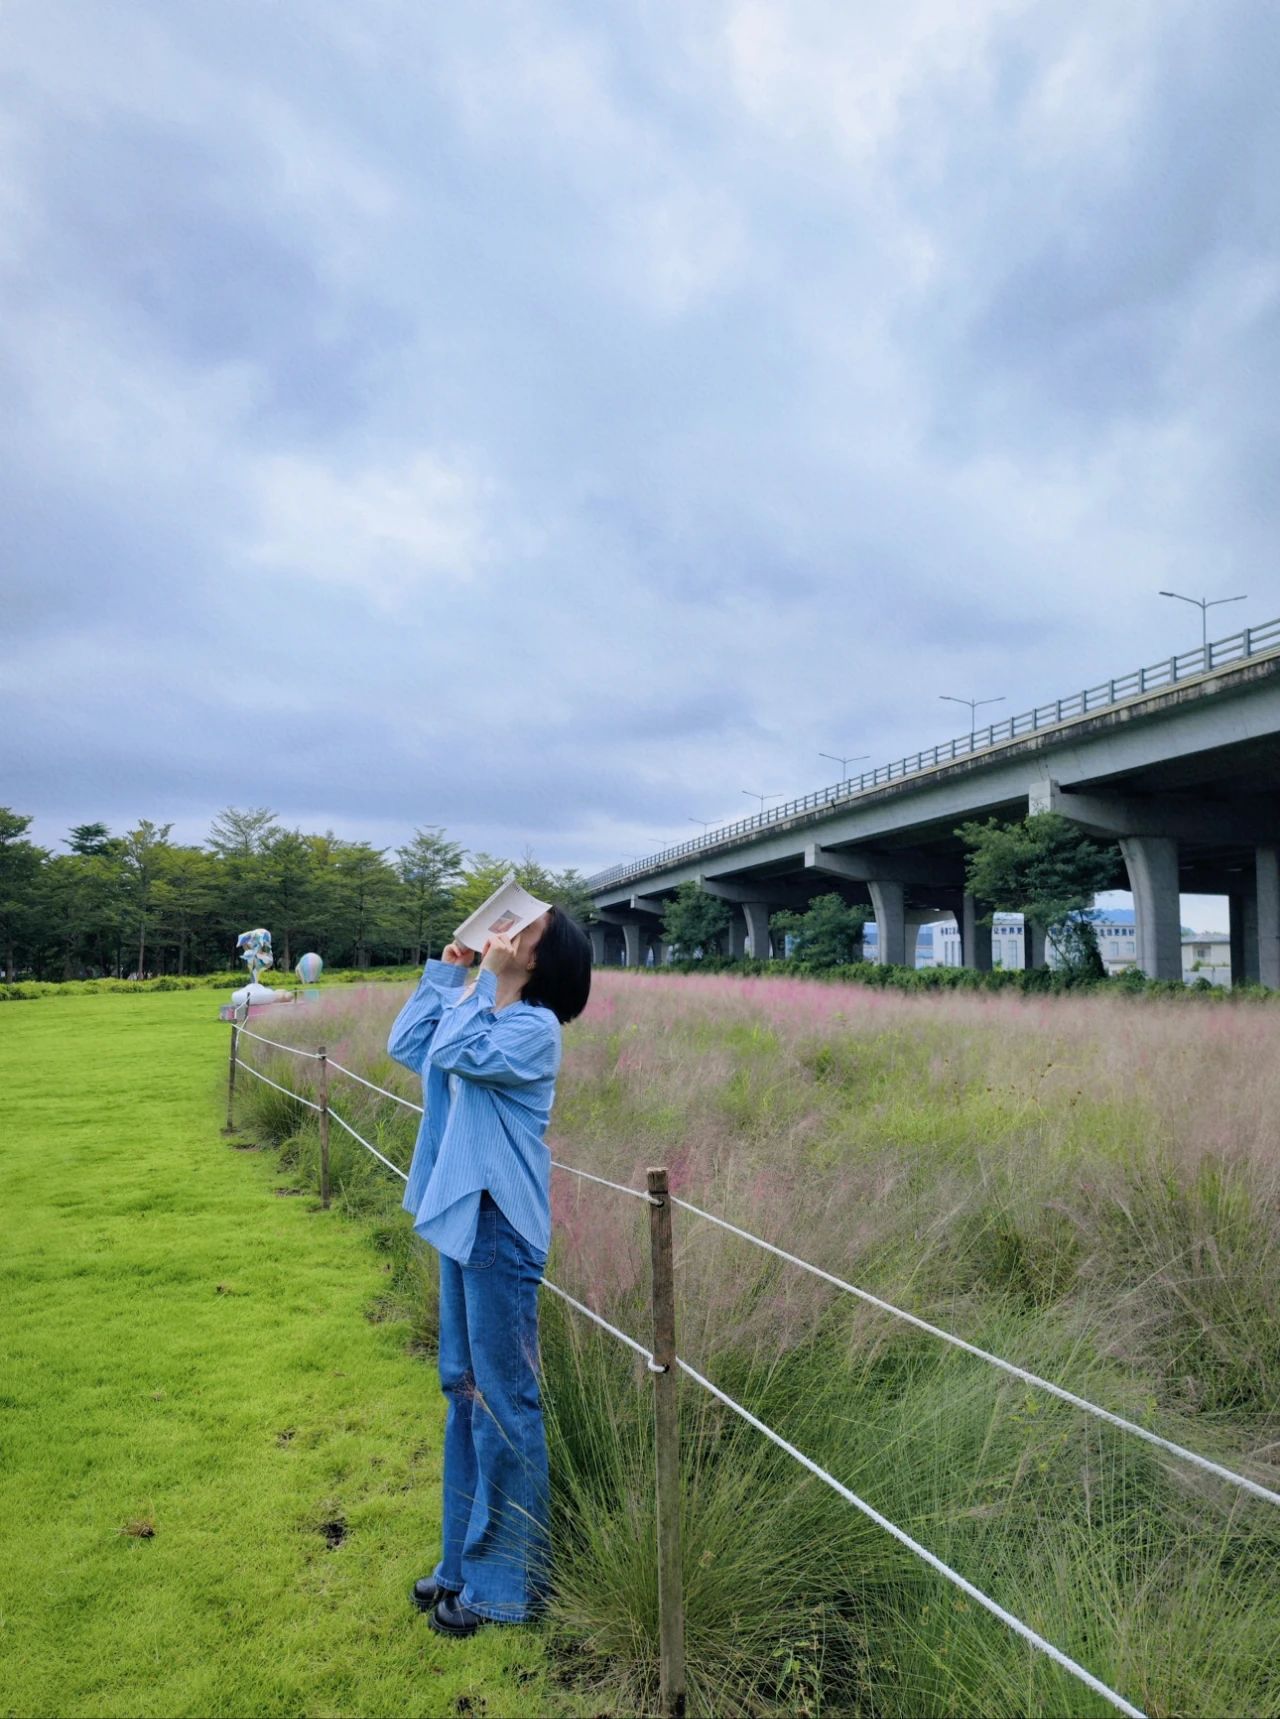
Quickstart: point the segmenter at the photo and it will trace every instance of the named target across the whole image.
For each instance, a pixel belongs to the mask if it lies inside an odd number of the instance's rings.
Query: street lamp
[[[850,762],[866,760],[871,755],[853,755],[845,757],[820,752],[819,756],[840,763],[842,770],[842,781],[848,781],[847,767]]]
[[[976,709],[982,706],[999,702],[1005,702],[1004,697],[975,700],[953,697],[949,695],[938,695],[943,701],[959,703],[969,708],[971,715],[970,746],[972,751],[975,741],[975,729]]]
[[[773,798],[781,798],[782,794],[778,793],[761,794],[757,791],[747,790],[742,790],[746,796],[758,799],[760,803],[760,815],[763,815],[765,800]]]
[[[1159,591],[1161,596],[1188,602],[1201,609],[1202,617],[1202,649],[1207,649],[1207,609],[1214,606],[1247,600],[1247,595],[1211,600],[1186,597],[1181,594],[1168,591]]]
[[[692,821],[701,825],[705,835],[710,826],[710,820],[703,820],[690,815],[687,821]]]

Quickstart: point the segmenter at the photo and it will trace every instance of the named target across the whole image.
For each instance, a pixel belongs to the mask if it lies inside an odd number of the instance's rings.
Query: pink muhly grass
[[[1116,1350],[1138,1358],[1185,1320],[1280,1318],[1280,1162],[1274,1143],[1280,1104],[1280,1010],[1116,997],[1029,998],[1010,993],[908,994],[782,978],[621,974],[597,971],[587,1013],[567,1029],[554,1126],[556,1157],[638,1189],[648,1163],[666,1164],[675,1192],[838,1274],[920,1311],[954,1311],[976,1286],[1015,1283],[1020,1294],[1047,1296],[1091,1326],[1107,1319]],[[685,1213],[677,1213],[682,1315],[690,1342],[785,1346],[798,1341],[826,1303],[825,1287]],[[566,1287],[602,1310],[642,1308],[647,1269],[647,1211],[641,1203],[553,1171],[554,1271]],[[419,1083],[385,1056],[386,1031],[409,987],[366,987],[279,1012],[270,1033],[310,1047],[319,1041],[355,1070],[421,1103]],[[386,1102],[343,1083],[342,1101],[354,1117],[386,1114]],[[417,1119],[397,1122],[406,1153]],[[1177,1264],[1190,1248],[1199,1268]]]

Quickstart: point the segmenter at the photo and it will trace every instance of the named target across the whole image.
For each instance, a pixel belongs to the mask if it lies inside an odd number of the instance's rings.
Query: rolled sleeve
[[[387,1046],[388,1054],[415,1074],[421,1075],[442,1014],[465,981],[467,969],[433,959],[427,962],[417,988],[396,1017],[390,1030]]]

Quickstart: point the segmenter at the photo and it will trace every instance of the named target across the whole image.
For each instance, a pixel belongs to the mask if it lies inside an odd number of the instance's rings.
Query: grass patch
[[[0,1684],[5,1712],[24,1715],[535,1714],[576,1710],[547,1673],[543,1638],[526,1628],[483,1634],[468,1643],[439,1642],[407,1602],[411,1580],[429,1571],[437,1551],[442,1410],[434,1371],[411,1352],[425,1320],[365,1317],[409,1253],[404,1223],[368,1217],[353,1178],[348,1190],[357,1225],[281,1189],[305,1185],[306,1142],[282,1176],[279,1152],[233,1152],[217,1127],[227,1031],[214,1020],[217,999],[200,992],[67,997],[57,1009],[12,1010],[0,1041],[6,1120],[0,1487],[6,1540],[0,1567]]]

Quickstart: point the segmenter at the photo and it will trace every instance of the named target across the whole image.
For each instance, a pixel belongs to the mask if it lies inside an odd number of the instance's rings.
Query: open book
[[[455,932],[454,941],[479,953],[495,934],[512,938],[547,911],[550,904],[533,897],[518,884],[511,872],[496,891]]]

